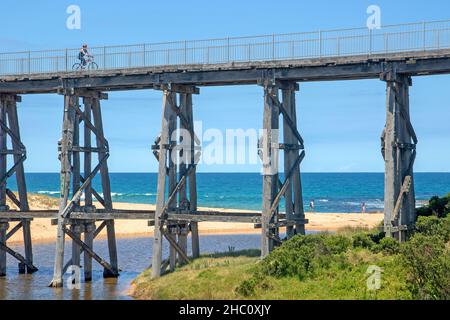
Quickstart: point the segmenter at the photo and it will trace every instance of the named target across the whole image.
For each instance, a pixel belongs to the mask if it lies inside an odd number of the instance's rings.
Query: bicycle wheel
[[[97,70],[99,68],[97,64],[95,62],[91,62],[88,66],[88,69],[91,70]]]
[[[73,70],[77,71],[82,69],[82,67],[81,63],[75,63],[72,68],[72,70]]]

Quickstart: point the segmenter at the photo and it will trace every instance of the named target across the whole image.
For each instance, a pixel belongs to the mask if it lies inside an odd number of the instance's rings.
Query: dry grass
[[[59,200],[58,198],[54,198],[46,195],[42,195],[38,194],[28,193],[28,200],[30,208],[42,210],[52,210],[57,209],[59,204]],[[7,199],[7,204],[11,209],[16,210],[18,209],[16,205],[8,198]],[[18,197],[18,193],[14,193],[17,197]]]

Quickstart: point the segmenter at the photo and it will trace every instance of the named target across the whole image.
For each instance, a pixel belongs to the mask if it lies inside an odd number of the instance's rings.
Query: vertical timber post
[[[62,215],[68,202],[70,190],[70,184],[72,171],[71,167],[72,149],[75,121],[75,111],[74,106],[76,103],[76,96],[65,92],[64,99],[64,109],[63,126],[62,139],[60,145],[60,150],[61,172],[60,177],[61,181],[60,186],[60,204],[58,217],[57,232],[56,247],[54,267],[54,274],[50,286],[55,287],[63,287],[63,282],[64,254],[65,234],[64,230],[65,226],[65,219]]]
[[[384,202],[385,214],[384,228],[387,235],[401,241],[405,240],[416,219],[413,171],[413,167],[416,154],[416,146],[418,141],[410,120],[409,111],[409,88],[412,84],[410,76],[396,73],[395,64],[389,66],[389,70],[381,76],[387,84],[386,125],[382,137],[382,153],[385,163],[385,189]]]
[[[168,150],[168,194],[172,194],[175,190],[177,182],[177,167],[178,163],[176,161],[178,158],[175,153],[176,151],[174,147],[174,139],[177,132],[177,128],[178,124],[177,120],[177,116],[175,112],[171,112],[169,116],[168,129],[168,137],[169,139],[167,144]],[[178,241],[179,245],[183,241],[179,226],[177,225],[168,225],[169,235],[173,240]],[[177,254],[174,248],[171,245],[169,249],[170,253],[170,266],[173,271],[174,266],[175,267],[177,259]],[[177,206],[177,199],[173,198],[168,204],[168,210],[175,210]],[[171,105],[176,103],[177,97],[176,93],[171,92],[170,97]],[[180,193],[180,197],[182,196]]]
[[[6,212],[10,210],[6,203],[6,198],[9,197],[20,212],[29,212],[24,167],[23,163],[26,159],[26,149],[21,141],[17,108],[17,102],[21,102],[21,97],[14,94],[0,94],[0,211]],[[25,256],[24,260],[20,260],[19,267],[19,273],[32,273],[38,270],[33,265],[33,261],[32,246],[30,224],[31,219],[21,219],[19,227],[23,232],[24,246]],[[18,192],[18,198],[13,192],[7,188],[7,179],[13,175],[15,174]],[[14,161],[10,170],[7,169],[8,155],[12,155]],[[8,134],[11,141],[12,150],[8,150],[7,143]]]
[[[84,129],[84,144],[85,148],[84,157],[84,177],[88,177],[91,173],[92,169],[92,154],[91,150],[92,142],[92,135],[91,128],[85,124]],[[95,227],[95,223],[86,221],[84,227],[84,241],[89,247],[93,249]],[[84,278],[86,282],[92,281],[92,257],[86,252],[84,252],[83,263],[84,261]],[[84,212],[94,212],[92,192],[92,184],[90,181],[85,190],[85,195]],[[92,115],[92,105],[93,97],[84,97],[83,100],[84,110],[84,114],[86,121],[91,121]]]
[[[84,255],[84,277],[87,282],[92,280],[92,260],[94,259],[104,267],[104,277],[117,277],[119,273],[117,261],[117,252],[113,219],[107,220],[97,229],[95,223],[96,219],[95,214],[97,210],[93,203],[93,195],[104,208],[102,211],[107,214],[113,213],[110,183],[107,162],[109,155],[109,145],[104,135],[100,103],[100,99],[108,99],[105,93],[88,90],[71,88],[64,88],[58,91],[64,95],[65,103],[63,125],[63,137],[59,145],[61,166],[61,194],[60,209],[58,217],[57,239],[55,259],[54,276],[50,286],[59,287],[63,285],[63,273],[72,265],[81,266],[81,256],[82,250]],[[110,264],[93,251],[94,238],[106,225]],[[72,240],[72,257],[64,266],[64,240],[66,233]],[[101,175],[102,194],[98,193],[92,186],[92,181],[97,173]],[[84,146],[80,146],[80,128],[82,121],[84,125]],[[98,164],[92,170],[92,153],[98,153]],[[84,153],[84,178],[81,173],[81,153]],[[92,148],[92,132],[96,135],[96,147]],[[79,97],[83,97],[84,111],[79,105]],[[85,198],[83,207],[80,199],[84,192]],[[72,199],[69,198],[72,185]],[[69,230],[65,225],[70,225]],[[84,241],[81,239],[84,233]]]
[[[73,194],[79,191],[80,187],[81,164],[80,159],[80,115],[75,112],[75,120],[73,134],[73,140],[72,147],[73,145],[72,158],[72,190]],[[80,257],[81,255],[81,248],[78,243],[72,240],[72,265],[77,267],[81,267]],[[71,230],[76,237],[80,238],[81,234],[81,226],[77,220],[70,225]],[[74,204],[76,208],[80,208],[80,200],[77,200]],[[77,108],[79,108],[79,98],[77,95],[75,103]]]
[[[169,123],[173,111],[170,104],[171,103],[170,99],[172,94],[169,90],[165,89],[163,95],[163,108],[162,113],[163,115],[162,120],[160,140],[159,165],[158,176],[157,190],[156,207],[154,227],[154,235],[152,261],[152,278],[156,278],[161,276],[162,256],[162,236],[163,223],[165,204],[166,179],[168,174],[167,163],[167,149],[170,144]]]
[[[0,211],[8,211],[9,209],[6,204],[7,193],[6,189],[7,175],[7,155],[8,157],[7,148],[7,132],[2,127],[0,130],[0,190]],[[7,103],[8,103],[6,98],[2,97],[0,101],[0,122],[6,126],[7,116]]]
[[[184,158],[189,165],[196,165],[196,141],[195,136],[193,111],[192,94],[186,94],[186,99],[185,116],[187,120],[188,124],[189,142],[189,151],[185,158]],[[189,209],[192,211],[197,211],[197,193],[196,166],[190,172],[188,176],[189,184]],[[191,234],[192,248],[192,252],[193,258],[198,258],[200,255],[199,232],[198,227],[198,223],[194,221],[190,223]]]
[[[7,252],[0,245],[0,277],[2,277],[6,275],[6,265],[7,261],[6,256]],[[6,245],[6,237],[9,226],[8,222],[4,221],[0,221],[0,244],[2,245]]]
[[[273,203],[278,190],[278,165],[279,109],[273,100],[278,98],[278,87],[269,81],[264,84],[264,105],[263,128],[263,188],[262,223],[261,252],[262,257],[266,256],[274,249],[274,238],[278,233],[278,228],[271,228],[270,225],[277,223],[278,208],[272,208]]]
[[[298,89],[298,83],[287,81],[278,81],[271,79],[263,79],[260,83],[264,88],[264,109],[263,136],[259,143],[263,167],[263,206],[261,221],[262,228],[261,249],[262,258],[267,256],[277,244],[281,243],[279,232],[279,227],[286,226],[286,234],[288,239],[297,234],[304,235],[307,221],[304,214],[300,170],[300,165],[305,155],[303,139],[297,129],[295,93]],[[279,178],[279,149],[284,150],[284,183]],[[283,220],[279,213],[280,200],[284,197],[286,207],[286,214]],[[283,135],[284,143],[279,144],[279,129],[280,115],[283,115]],[[279,99],[280,88],[282,93],[282,103]]]
[[[304,149],[304,142],[297,130],[297,124],[296,101],[295,92],[299,90],[297,82],[283,82],[281,87],[283,99],[282,107],[283,121],[284,153],[284,172],[286,176],[290,171],[293,175],[286,180],[288,187],[285,193],[286,219],[288,223],[292,221],[295,222],[294,226],[288,224],[286,228],[287,237],[288,239],[297,234],[305,235],[305,217],[303,205],[302,186],[300,172],[300,163],[297,163],[297,159],[302,156],[299,151]]]
[[[154,237],[152,263],[152,277],[157,278],[164,272],[168,264],[172,272],[176,265],[189,262],[188,253],[188,233],[192,231],[192,250],[194,258],[199,256],[198,227],[194,221],[173,221],[167,220],[167,214],[183,212],[194,213],[197,209],[197,202],[195,170],[196,169],[195,144],[199,142],[194,132],[192,109],[192,94],[200,92],[193,86],[171,85],[165,84],[157,88],[163,90],[163,112],[161,133],[153,145],[154,153],[159,161],[158,182],[154,225]],[[162,260],[162,240],[164,235],[169,241],[169,262]],[[166,201],[166,185],[167,184],[168,197]]]
[[[104,271],[104,277],[118,277],[118,265],[117,248],[115,234],[115,225],[114,220],[107,220],[106,223],[108,247],[111,266],[114,272],[113,273],[109,270],[105,268]],[[109,150],[109,147],[104,136],[102,117],[99,98],[93,98],[92,103],[92,109],[94,122],[98,135],[96,135],[97,147],[103,150]],[[104,161],[100,169],[100,174],[105,206],[105,210],[110,211],[113,209],[112,202],[110,182],[109,172],[107,162]],[[103,160],[108,153],[105,151],[100,151],[98,155],[99,162]]]
[[[12,145],[15,152],[14,157],[14,163],[18,164],[15,171],[20,205],[19,210],[24,212],[29,211],[29,206],[28,202],[24,168],[23,162],[26,157],[26,151],[21,142],[17,108],[17,101],[21,101],[19,97],[17,97],[10,102],[8,110],[8,119],[12,132],[15,136],[16,139],[12,139]],[[28,264],[26,267],[28,274],[37,270],[29,267],[33,264],[33,257],[31,233],[30,219],[22,219],[22,226],[23,236],[24,242],[25,258]]]

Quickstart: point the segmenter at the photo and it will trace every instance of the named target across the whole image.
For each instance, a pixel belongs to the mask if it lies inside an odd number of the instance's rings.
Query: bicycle
[[[88,59],[85,60],[85,65],[83,66],[84,65],[80,62],[74,64],[72,68],[75,71],[86,70],[84,69],[92,70],[96,70],[99,68],[97,64],[94,60],[94,56],[88,56]]]

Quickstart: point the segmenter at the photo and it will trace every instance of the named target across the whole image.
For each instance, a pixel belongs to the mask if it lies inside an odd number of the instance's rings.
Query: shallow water
[[[37,300],[41,299],[46,300],[62,299],[67,300],[93,300],[132,299],[127,294],[131,281],[148,267],[151,261],[152,243],[152,237],[147,238],[123,239],[117,239],[119,267],[122,271],[118,279],[102,279],[103,269],[93,260],[93,281],[89,283],[82,283],[80,290],[73,290],[66,288],[55,289],[47,287],[52,278],[55,246],[53,243],[47,244],[35,244],[33,248],[35,265],[39,268],[38,272],[32,275],[18,275],[17,261],[8,255],[7,277],[0,278],[0,300]],[[200,237],[200,245],[202,253],[227,252],[231,247],[236,250],[259,248],[260,244],[260,236],[256,234],[249,235],[206,235]],[[102,257],[107,258],[107,245],[105,240],[97,240],[94,245],[96,252]],[[66,241],[66,260],[70,253],[70,241]],[[22,245],[10,245],[15,250],[22,251]],[[167,255],[168,247],[163,247],[164,255]]]

